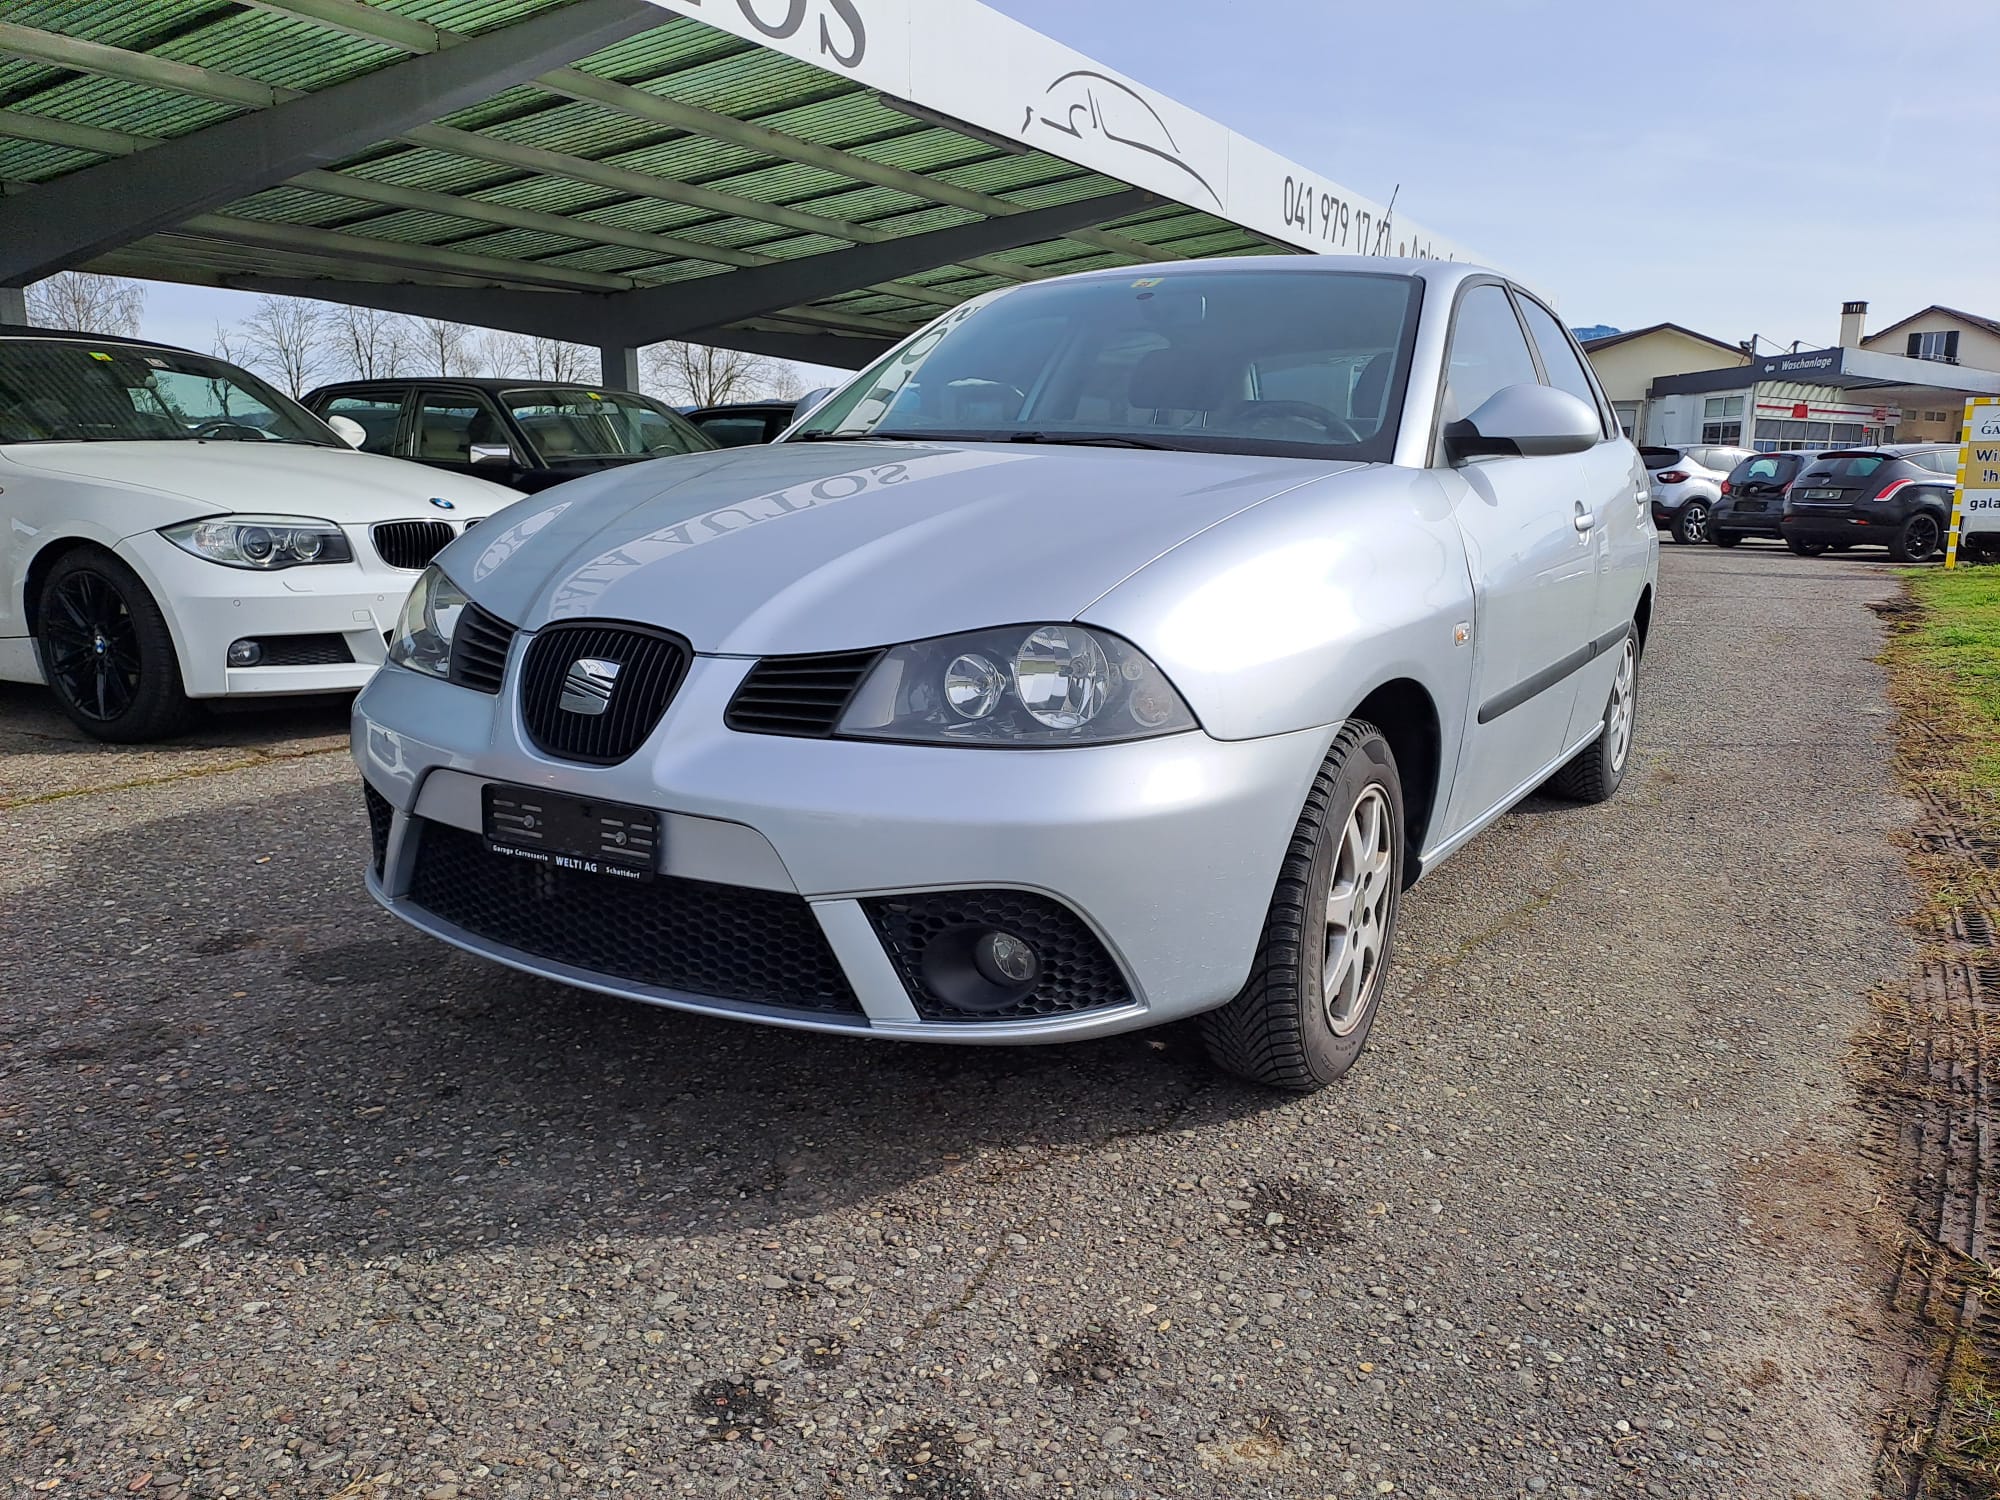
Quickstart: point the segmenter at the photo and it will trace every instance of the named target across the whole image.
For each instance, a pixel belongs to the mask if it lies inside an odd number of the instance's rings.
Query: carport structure
[[[1076,270],[1216,255],[1317,252],[1463,255],[1384,208],[970,0],[183,0],[170,4],[13,0],[0,28],[0,321],[25,321],[22,287],[67,268],[302,296],[591,344],[603,349],[605,383],[636,386],[638,347],[677,338],[840,367],[859,367],[951,306],[993,288]]]

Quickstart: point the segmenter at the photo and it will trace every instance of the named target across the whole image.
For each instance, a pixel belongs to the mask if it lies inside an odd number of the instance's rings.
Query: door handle
[[[1588,506],[1580,500],[1576,502],[1573,524],[1578,533],[1589,533],[1594,527],[1594,517]]]

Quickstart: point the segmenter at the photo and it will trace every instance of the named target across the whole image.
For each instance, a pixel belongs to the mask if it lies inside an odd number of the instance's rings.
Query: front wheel
[[[1549,789],[1562,797],[1585,803],[1602,803],[1615,795],[1627,770],[1636,722],[1636,670],[1638,650],[1637,631],[1628,631],[1622,647],[1618,670],[1606,706],[1601,734],[1550,779]]]
[[[1216,1065],[1256,1084],[1308,1093],[1335,1081],[1352,1067],[1365,1046],[1384,985],[1399,908],[1405,857],[1404,803],[1395,757],[1385,737],[1373,725],[1357,720],[1343,726],[1316,778],[1286,853],[1247,984],[1234,1000],[1203,1018],[1204,1041]]]
[[[1827,552],[1829,543],[1817,541],[1809,541],[1789,536],[1786,540],[1789,550],[1797,555],[1807,557],[1817,557]]]
[[[1684,544],[1697,544],[1707,539],[1710,508],[1704,500],[1690,499],[1684,503],[1673,522],[1672,533],[1677,541]]]
[[[1943,536],[1943,530],[1936,516],[1926,511],[1918,511],[1907,518],[1890,543],[1889,552],[1892,560],[1905,563],[1920,563],[1928,561],[1938,552]]]
[[[39,596],[38,639],[44,675],[67,716],[90,736],[113,743],[135,743],[168,737],[186,728],[194,710],[184,693],[177,657],[163,614],[142,581],[130,568],[108,553],[82,549],[59,558],[49,572]]]

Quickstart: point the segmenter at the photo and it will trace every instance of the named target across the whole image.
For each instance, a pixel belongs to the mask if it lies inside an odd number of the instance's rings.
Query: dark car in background
[[[825,392],[816,392],[799,400],[773,400],[725,404],[698,408],[687,413],[687,419],[723,448],[770,443],[823,399]]]
[[[303,403],[321,419],[348,418],[365,431],[364,451],[403,458],[533,492],[599,471],[639,461],[714,450],[718,445],[677,413],[649,397],[633,392],[585,385],[499,378],[383,378],[324,386],[306,395]]]
[[[1829,549],[1855,545],[1884,545],[1898,562],[1925,562],[1941,553],[1948,528],[1955,480],[1933,465],[1940,448],[1834,450],[1819,454],[1789,486],[1780,525],[1783,537],[1793,552],[1813,557]]]
[[[1737,464],[1720,485],[1720,494],[1710,510],[1709,527],[1712,540],[1720,547],[1732,547],[1748,535],[1782,540],[1781,526],[1785,491],[1804,470],[1823,456],[1818,449],[1756,454]]]

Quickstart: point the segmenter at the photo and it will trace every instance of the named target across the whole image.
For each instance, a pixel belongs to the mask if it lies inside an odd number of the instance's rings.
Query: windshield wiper
[[[824,431],[802,433],[788,440],[792,442],[860,442],[883,441],[946,441],[965,440],[961,437],[946,433],[871,430],[863,432]]]
[[[1176,445],[1167,442],[1119,434],[1082,433],[1078,434],[1025,431],[1012,434],[1005,440],[1012,443],[1083,446],[1120,447],[1164,451],[1176,451]]]

